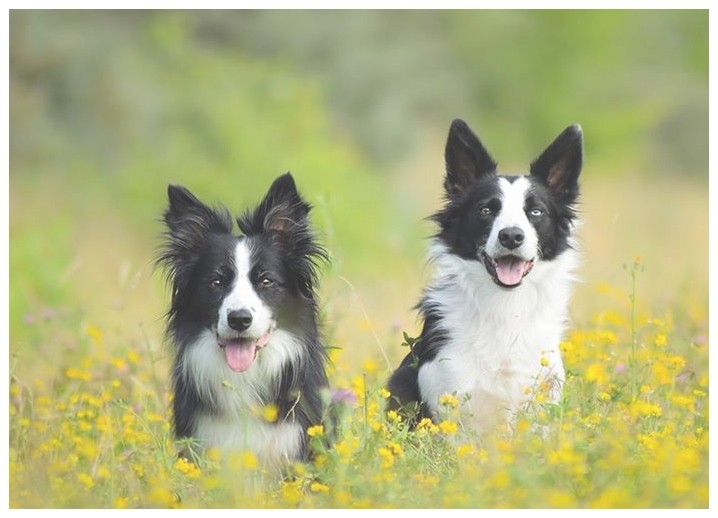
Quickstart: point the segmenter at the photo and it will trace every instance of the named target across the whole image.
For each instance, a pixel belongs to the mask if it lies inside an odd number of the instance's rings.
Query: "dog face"
[[[440,227],[438,238],[444,242],[451,252],[465,259],[480,261],[496,284],[504,288],[517,288],[539,261],[550,261],[570,247],[569,239],[575,214],[574,205],[578,196],[578,178],[582,164],[582,134],[579,126],[571,126],[562,132],[530,166],[530,174],[523,176],[501,176],[497,174],[497,166],[478,138],[463,121],[455,120],[451,127],[447,141],[445,157],[447,170],[444,184],[447,202],[443,210],[434,216]]]
[[[165,214],[165,222],[168,229],[166,246],[159,260],[166,266],[172,287],[172,300],[169,327],[177,343],[189,343],[208,330],[216,337],[217,345],[223,351],[228,366],[235,372],[244,372],[252,366],[259,350],[268,345],[276,328],[292,329],[309,320],[315,308],[313,294],[316,277],[316,260],[325,256],[323,250],[316,245],[308,227],[307,217],[310,207],[299,197],[292,177],[287,173],[275,181],[257,208],[244,214],[237,221],[244,235],[232,234],[232,220],[227,210],[209,208],[183,187],[173,186],[168,187],[169,207]]]

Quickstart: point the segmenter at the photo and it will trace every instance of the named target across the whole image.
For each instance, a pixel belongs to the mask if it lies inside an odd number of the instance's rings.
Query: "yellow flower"
[[[394,455],[399,456],[403,455],[404,452],[400,444],[395,442],[389,442],[387,445],[388,448]]]
[[[471,444],[462,444],[456,448],[456,453],[458,458],[462,458],[464,457],[471,456],[476,453],[475,447]]]
[[[603,364],[599,363],[593,363],[586,368],[585,377],[587,381],[594,382],[599,385],[603,385],[609,380],[609,376]]]
[[[379,391],[379,395],[383,398],[385,399],[389,399],[391,395],[390,391],[385,388],[381,388]]]
[[[201,472],[199,468],[192,462],[188,460],[183,457],[177,459],[173,467],[188,478],[196,478],[200,476]]]
[[[125,497],[117,497],[114,502],[114,507],[118,509],[127,509],[128,507],[129,502],[129,498]]]
[[[317,481],[315,481],[310,484],[310,491],[314,492],[315,493],[327,493],[329,492],[329,488],[328,486]]]
[[[417,425],[417,430],[420,432],[427,432],[433,435],[437,434],[439,431],[439,427],[435,425],[431,419],[427,418],[422,418]]]
[[[457,423],[449,420],[445,420],[441,422],[438,425],[441,432],[448,435],[454,435],[458,431],[458,427]]]
[[[386,470],[394,464],[394,454],[387,448],[382,447],[377,450],[378,455],[382,460],[381,467]]]
[[[77,476],[78,480],[88,489],[91,489],[95,484],[91,476],[86,473],[78,473]]]
[[[265,421],[272,423],[276,421],[278,417],[278,412],[279,410],[276,404],[269,404],[263,407],[262,416]]]
[[[167,487],[159,486],[154,486],[150,491],[148,495],[148,499],[153,503],[157,505],[170,508],[176,506],[177,501],[175,496]]]
[[[630,413],[633,418],[642,417],[660,417],[662,414],[662,408],[658,405],[639,400],[635,400],[630,404],[629,409]]]
[[[73,379],[85,381],[89,381],[92,379],[92,375],[88,372],[84,370],[79,369],[75,367],[70,367],[65,370],[65,376],[70,379]]]
[[[244,451],[241,456],[241,464],[244,469],[249,470],[256,470],[259,466],[259,462],[257,456],[251,451]]]
[[[388,420],[394,423],[399,423],[402,421],[402,417],[396,411],[392,410],[391,410],[387,412],[387,416]]]
[[[307,430],[307,435],[310,437],[323,437],[324,435],[324,429],[323,425],[316,425],[309,427]]]
[[[376,372],[378,368],[377,362],[373,359],[368,359],[363,362],[362,367],[363,371],[364,371],[368,374],[372,374]]]
[[[439,401],[440,405],[449,407],[450,408],[456,408],[459,404],[459,400],[455,395],[451,394],[444,394],[439,397]]]
[[[103,336],[101,330],[95,326],[90,325],[85,328],[85,332],[87,335],[95,345],[101,345],[103,341]]]
[[[296,506],[300,503],[302,495],[301,486],[301,479],[294,481],[286,481],[282,483],[281,494],[285,502],[291,506]]]

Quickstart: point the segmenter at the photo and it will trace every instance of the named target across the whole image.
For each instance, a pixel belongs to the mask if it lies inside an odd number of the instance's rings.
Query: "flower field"
[[[223,453],[211,450],[190,459],[179,458],[170,430],[164,364],[143,336],[128,344],[113,343],[101,328],[85,325],[77,350],[63,357],[54,376],[27,378],[15,374],[11,365],[10,404],[10,507],[193,508],[201,507],[298,508],[472,507],[491,508],[704,508],[708,506],[708,352],[705,323],[707,318],[699,309],[681,314],[648,315],[641,307],[640,295],[601,285],[598,289],[615,302],[615,308],[593,316],[590,325],[570,331],[561,346],[568,374],[561,405],[546,404],[538,393],[530,410],[519,418],[513,430],[501,429],[479,438],[464,430],[460,416],[451,412],[458,402],[451,394],[443,399],[448,417],[440,422],[423,421],[411,432],[399,415],[382,411],[389,393],[382,387],[388,373],[371,356],[359,364],[348,362],[342,349],[333,350],[332,386],[339,404],[337,430],[319,423],[308,431],[316,455],[312,463],[295,463],[283,478],[265,470],[250,452]],[[59,337],[68,318],[49,313],[27,321],[40,341]],[[626,274],[640,287],[641,265],[638,257]],[[262,410],[269,421],[277,417],[271,408]]]
[[[261,10],[14,10],[9,11],[8,391],[8,503],[11,508],[301,508],[705,508],[709,507],[708,114],[709,24],[708,10]],[[386,413],[386,381],[421,328],[413,309],[432,266],[424,263],[428,236],[437,231],[426,217],[438,211],[444,191],[446,131],[455,116],[473,125],[507,174],[520,173],[560,129],[579,122],[586,131],[578,232],[581,260],[562,349],[567,376],[560,404],[550,404],[540,391],[513,425],[479,437],[464,428],[456,395],[444,394],[442,420],[421,422],[412,431],[398,414]],[[255,205],[275,177],[290,170],[304,198],[313,206],[310,219],[331,259],[321,267],[320,316],[332,363],[329,374],[333,417],[308,429],[314,460],[271,472],[250,452],[199,451],[190,444],[176,444],[170,427],[169,352],[162,335],[169,293],[154,265],[169,184],[183,185],[209,204],[224,204],[236,215]],[[277,419],[277,408],[255,409],[267,422]]]

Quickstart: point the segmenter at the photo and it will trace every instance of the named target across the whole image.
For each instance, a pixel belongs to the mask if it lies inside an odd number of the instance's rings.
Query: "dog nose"
[[[250,327],[252,323],[252,315],[248,309],[242,308],[243,309],[229,311],[227,315],[227,322],[229,327],[237,331],[244,331]]]
[[[502,229],[499,233],[499,241],[506,249],[512,250],[518,247],[523,243],[524,239],[524,231],[517,227],[507,227],[509,228]]]

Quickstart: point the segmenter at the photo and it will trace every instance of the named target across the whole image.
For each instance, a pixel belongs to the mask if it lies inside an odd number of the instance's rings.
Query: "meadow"
[[[615,284],[594,276],[588,260],[572,311],[574,321],[561,347],[569,376],[561,405],[546,404],[537,393],[533,411],[521,419],[514,433],[503,430],[479,439],[463,429],[460,418],[422,424],[411,432],[398,416],[382,411],[388,395],[382,385],[404,352],[402,335],[418,332],[410,309],[420,289],[420,281],[402,286],[388,265],[373,282],[333,277],[331,267],[324,275],[325,327],[332,354],[331,388],[344,393],[346,402],[335,441],[329,446],[322,438],[330,432],[319,426],[310,430],[317,455],[313,463],[293,465],[290,476],[282,480],[263,470],[251,453],[224,454],[215,450],[191,460],[179,459],[169,425],[168,352],[162,341],[162,314],[165,295],[160,277],[145,260],[152,248],[130,255],[140,245],[94,221],[90,240],[107,235],[100,248],[78,252],[70,264],[57,264],[70,295],[81,287],[81,299],[43,306],[25,314],[12,331],[10,381],[10,507],[500,507],[523,508],[566,507],[699,507],[708,506],[708,329],[704,287],[681,288],[668,298],[665,289],[684,282],[683,275],[693,278],[703,265],[691,265],[691,270],[658,277],[660,245],[638,250],[619,266]],[[593,257],[592,241],[607,242],[600,236],[584,236],[585,256]],[[419,259],[408,268],[419,278],[426,274]],[[591,230],[591,211],[585,207],[585,234]],[[12,246],[50,246],[16,241]],[[62,254],[41,254],[40,263]],[[667,305],[651,303],[665,296]],[[704,198],[696,193],[694,208]],[[391,290],[410,294],[398,298]]]
[[[560,404],[549,404],[536,392],[531,409],[514,426],[478,438],[464,428],[453,397],[445,397],[447,419],[422,423],[412,432],[397,414],[385,413],[385,381],[421,328],[412,309],[431,270],[424,263],[426,239],[434,229],[425,219],[440,205],[444,139],[450,118],[427,119],[417,146],[392,163],[373,158],[358,136],[336,123],[325,82],[299,73],[291,62],[197,45],[188,19],[179,14],[129,18],[144,24],[131,45],[115,45],[123,30],[108,31],[110,60],[95,46],[82,45],[77,33],[98,38],[103,28],[77,14],[60,17],[24,13],[11,19],[11,132],[9,194],[9,504],[10,508],[705,508],[709,506],[708,160],[672,162],[634,135],[653,127],[685,98],[667,90],[633,98],[611,112],[574,106],[551,112],[562,121],[535,120],[530,132],[489,112],[475,127],[506,171],[518,171],[566,125],[580,119],[584,127],[587,153],[582,179],[580,244],[583,258],[571,307],[571,320],[561,345],[568,376]],[[331,352],[330,389],[343,401],[337,430],[320,423],[308,430],[315,460],[290,466],[283,477],[266,470],[251,453],[214,451],[182,459],[170,428],[169,351],[163,339],[163,317],[169,295],[154,265],[168,183],[184,184],[207,202],[226,203],[235,213],[256,202],[275,176],[291,169],[301,191],[313,205],[312,219],[332,259],[322,270],[321,299],[323,332]],[[461,15],[454,20],[459,41],[472,33]],[[692,104],[702,90],[685,87],[681,87]],[[275,418],[274,408],[258,409],[269,422]],[[495,15],[503,23],[528,23],[505,15]],[[571,101],[552,98],[552,107]],[[596,23],[614,21],[608,13]]]

